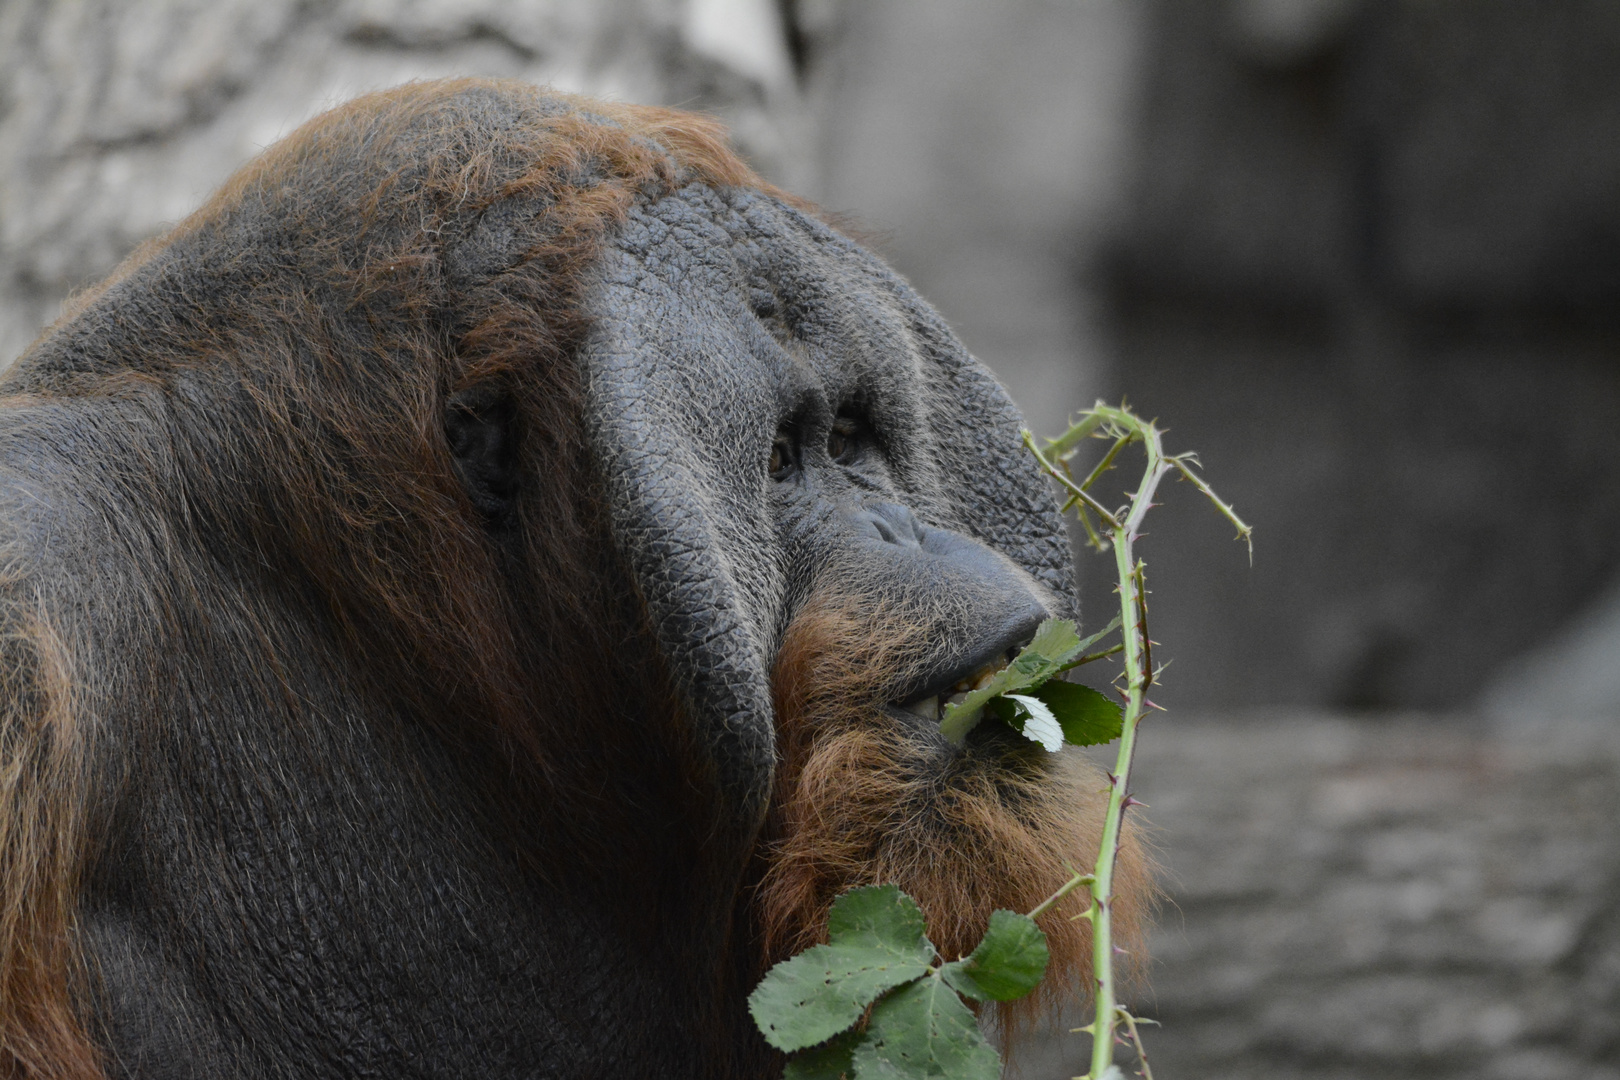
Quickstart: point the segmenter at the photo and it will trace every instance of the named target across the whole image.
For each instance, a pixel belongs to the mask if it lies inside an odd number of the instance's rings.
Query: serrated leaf
[[[1058,752],[1062,748],[1065,736],[1063,730],[1047,705],[1037,698],[1018,694],[1007,694],[1004,698],[1017,704],[1019,714],[1017,728],[1027,738],[1042,745],[1049,752]]]
[[[1123,712],[1120,704],[1090,687],[1054,680],[1031,691],[1031,696],[1038,698],[1050,709],[1063,732],[1064,741],[1072,745],[1083,746],[1104,744],[1119,738],[1122,730]]]
[[[946,705],[941,722],[941,733],[958,746],[981,718],[985,704],[993,698],[1037,686],[1059,672],[1064,664],[1078,653],[1081,643],[1073,623],[1067,620],[1047,619],[1041,624],[1032,640],[1011,663],[993,676],[982,686],[968,693],[962,702]]]
[[[1076,626],[1071,620],[1047,619],[1038,628],[1027,649],[1040,654],[1056,664],[1065,663],[1076,655],[1081,645]]]
[[[968,958],[943,965],[942,972],[944,979],[963,994],[978,1000],[1010,1001],[1023,997],[1034,989],[1044,975],[1049,959],[1049,949],[1044,934],[1029,916],[1005,910],[997,910],[992,913],[985,936]]]
[[[976,1019],[953,990],[937,974],[917,981],[884,998],[874,1007],[866,1035],[852,1054],[856,1080],[919,1080],[932,1077],[938,1080],[1000,1080],[1001,1059],[978,1030]]]
[[[926,949],[926,959],[933,959],[932,945],[927,941],[924,915],[914,900],[895,885],[857,887],[845,893],[832,904],[828,918],[828,941],[834,945],[859,945],[889,949],[908,955],[919,946]]]
[[[789,1059],[783,1072],[783,1080],[853,1080],[855,1075],[852,1060],[853,1051],[863,1037],[863,1032],[847,1031],[825,1044],[799,1052]]]
[[[923,915],[913,900],[893,885],[852,890],[834,902],[829,917],[829,944],[815,946],[774,966],[749,997],[749,1011],[768,1043],[789,1052],[818,1045],[852,1026],[879,994],[925,974],[936,952],[926,937]]]

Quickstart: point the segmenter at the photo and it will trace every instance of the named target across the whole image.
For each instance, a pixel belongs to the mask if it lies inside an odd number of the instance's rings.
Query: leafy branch
[[[1191,453],[1172,457],[1163,452],[1159,428],[1122,406],[1114,407],[1098,402],[1062,435],[1038,447],[1030,431],[1023,431],[1023,441],[1045,471],[1071,493],[1063,508],[1074,509],[1094,549],[1114,552],[1121,611],[1124,708],[1115,767],[1109,776],[1109,794],[1100,849],[1089,886],[1093,902],[1085,917],[1091,920],[1095,1011],[1092,1023],[1081,1029],[1092,1036],[1092,1056],[1086,1080],[1107,1080],[1111,1071],[1117,1074],[1112,1058],[1118,1028],[1123,1022],[1145,1066],[1137,1030],[1138,1021],[1119,1005],[1113,959],[1112,888],[1124,810],[1135,802],[1128,791],[1138,725],[1151,703],[1146,694],[1155,678],[1147,626],[1145,565],[1132,551],[1161,480],[1174,471],[1192,483],[1233,524],[1252,555],[1252,531],[1194,470],[1198,460]],[[1141,480],[1124,506],[1110,512],[1089,492],[1114,463],[1121,450],[1132,443],[1141,445],[1146,461]],[[1084,440],[1094,438],[1111,440],[1110,447],[1082,481],[1075,481],[1070,464]],[[1087,513],[1099,519],[1095,526]]]
[[[1000,1056],[984,1038],[964,998],[980,1002],[1017,1000],[1033,990],[1044,974],[1049,957],[1046,939],[1033,920],[1088,877],[1078,874],[1028,916],[1000,909],[992,913],[985,935],[969,957],[944,962],[926,936],[923,913],[911,898],[892,885],[857,888],[837,898],[829,915],[828,940],[774,966],[749,997],[749,1010],[768,1042],[780,1050],[797,1053],[787,1064],[783,1080],[837,1080],[841,1077],[942,1077],[948,1080],[978,1080],[1000,1076]]]
[[[791,1054],[784,1080],[876,1080],[891,1077],[991,1080],[1000,1074],[1000,1058],[982,1035],[964,1000],[1011,1001],[1030,993],[1043,977],[1050,953],[1035,919],[1075,888],[1087,887],[1092,903],[1079,917],[1091,922],[1095,1015],[1086,1030],[1093,1038],[1088,1080],[1122,1080],[1111,1055],[1121,1026],[1134,1047],[1145,1080],[1152,1080],[1136,1019],[1118,1003],[1114,964],[1112,892],[1124,811],[1136,802],[1128,792],[1137,727],[1151,704],[1146,695],[1156,677],[1147,625],[1145,565],[1132,550],[1160,482],[1173,472],[1192,483],[1235,526],[1252,553],[1251,530],[1197,473],[1195,454],[1165,455],[1158,427],[1128,410],[1098,402],[1062,435],[1040,446],[1026,429],[1022,439],[1044,471],[1070,493],[1062,509],[1076,512],[1092,548],[1114,552],[1121,613],[1100,631],[1082,639],[1070,621],[1048,619],[1015,659],[948,703],[941,718],[941,734],[958,746],[986,716],[1000,720],[1050,751],[1119,740],[1098,856],[1090,873],[1079,873],[1026,916],[1000,909],[992,914],[984,937],[968,957],[946,962],[926,937],[923,914],[914,901],[893,885],[853,889],[833,902],[827,941],[774,966],[749,998],[750,1011],[768,1043]],[[1127,446],[1139,443],[1147,459],[1142,478],[1123,506],[1110,511],[1091,491]],[[1123,653],[1123,708],[1094,690],[1057,679],[1066,670]],[[1075,480],[1071,463],[1081,445],[1092,437],[1112,443],[1083,479]],[[1122,640],[1096,652],[1086,651],[1117,630]]]

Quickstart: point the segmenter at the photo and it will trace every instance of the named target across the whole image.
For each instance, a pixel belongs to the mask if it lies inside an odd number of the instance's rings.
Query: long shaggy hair
[[[210,561],[223,551],[256,551],[238,594],[217,584],[207,603],[268,627],[280,604],[303,605],[334,624],[360,678],[461,742],[461,722],[490,729],[503,752],[573,798],[547,835],[566,832],[596,844],[598,814],[625,804],[608,793],[655,770],[606,770],[604,724],[563,724],[613,693],[583,660],[607,655],[620,640],[603,616],[622,607],[619,577],[599,571],[603,517],[583,433],[574,350],[587,326],[578,306],[582,280],[605,237],[634,204],[693,182],[759,188],[779,197],[731,149],[719,122],[674,110],[589,102],[497,80],[418,83],[358,99],[307,123],[246,166],[177,229],[140,247],[107,280],[77,296],[9,377],[140,412],[144,425],[106,421],[81,464],[118,478],[84,488],[122,537],[178,537],[126,567],[131,596],[151,596],[152,617],[117,642],[118,665],[89,660],[88,606],[79,592],[34,595],[33,571],[0,551],[0,984],[0,1076],[101,1080],[101,1055],[86,1024],[77,912],[86,866],[99,835],[93,812],[142,761],[98,758],[88,701],[159,702],[121,708],[136,721],[169,707],[173,683],[156,687],[145,649],[215,670],[200,683],[241,677],[280,701],[281,657],[313,647],[295,639],[205,656],[172,620],[207,586]],[[456,391],[491,382],[506,388],[523,422],[522,568],[504,565],[454,473],[443,433],[445,401]],[[512,200],[535,209],[515,225],[523,240],[492,273],[456,275],[447,252],[488,209]],[[53,401],[20,394],[0,399],[0,409]],[[540,723],[535,702],[574,701]],[[57,359],[94,355],[94,369]]]
[[[1065,883],[1076,869],[1090,871],[1098,851],[1107,796],[1107,778],[1076,750],[1053,754],[997,725],[983,723],[960,751],[943,743],[933,722],[884,707],[915,681],[950,613],[905,611],[883,597],[852,593],[841,585],[818,591],[790,624],[773,673],[781,760],[763,854],[767,865],[755,898],[769,963],[824,940],[828,907],[843,891],[862,885],[895,884],[916,899],[926,915],[929,937],[945,959],[958,959],[973,950],[996,908],[1028,912]],[[1041,1011],[1075,998],[1090,960],[1090,923],[1073,917],[1086,911],[1090,896],[1079,888],[1039,919],[1052,953],[1045,981],[1030,999],[997,1009],[999,1023],[1011,1034]],[[1143,925],[1153,901],[1152,869],[1136,829],[1126,828],[1115,873],[1114,928],[1117,945],[1139,958]]]

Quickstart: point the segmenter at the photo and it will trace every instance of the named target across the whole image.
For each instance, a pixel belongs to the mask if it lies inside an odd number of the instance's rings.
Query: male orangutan
[[[952,956],[972,947],[994,907],[1028,910],[1095,851],[1102,783],[1095,769],[987,722],[958,750],[937,732],[939,693],[1019,646],[1046,614],[1075,615],[1067,547],[1053,501],[1018,445],[1019,416],[1000,388],[902,279],[740,163],[714,122],[672,111],[588,102],[502,81],[425,82],[355,101],[306,125],[245,168],[195,214],[74,303],[0,381],[0,1075],[51,1078],[762,1077],[782,1066],[752,1028],[744,998],[767,965],[815,940],[831,900],[855,884],[893,881],[924,904],[933,940]],[[1078,992],[1086,942],[1078,899],[1045,917],[1057,995]],[[1150,889],[1131,845],[1116,908],[1128,930]]]

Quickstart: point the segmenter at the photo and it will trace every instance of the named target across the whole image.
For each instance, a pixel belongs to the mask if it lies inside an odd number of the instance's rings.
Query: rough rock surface
[[[11,0],[0,6],[0,367],[14,359],[72,290],[100,279],[136,244],[182,218],[249,157],[318,112],[356,95],[413,79],[463,75],[507,76],[622,100],[713,109],[727,118],[745,151],[774,179],[802,188],[809,159],[806,114],[793,83],[787,40],[771,0],[210,0]]]
[[[1166,703],[1232,706],[1287,703],[1310,707],[1468,709],[1500,669],[1584,610],[1620,576],[1620,467],[1610,449],[1620,418],[1620,150],[1619,7],[1599,0],[1561,0],[1535,7],[1480,0],[1436,4],[1421,0],[1153,0],[1129,205],[1110,264],[1117,385],[1144,411],[1172,425],[1171,448],[1200,450],[1214,484],[1257,526],[1254,573],[1213,542],[1188,544],[1174,506],[1156,526],[1179,550],[1157,564],[1157,628],[1181,656]]]
[[[1501,730],[1475,719],[1404,713],[1371,720],[1274,711],[1245,718],[1168,715],[1144,730],[1134,786],[1159,834],[1170,900],[1152,942],[1151,988],[1135,1006],[1164,1025],[1147,1029],[1151,1064],[1159,1080],[1614,1080],[1620,1072],[1620,726],[1571,724]],[[1084,1036],[1071,1036],[1026,1063],[1029,1080],[1083,1073]]]
[[[1108,391],[1108,344],[1098,335],[1098,298],[1086,277],[1087,255],[1121,216],[1142,15],[1139,4],[1004,0],[886,0],[882,3],[848,4],[845,32],[825,71],[824,188],[816,194],[830,208],[850,211],[874,236],[879,250],[943,312],[971,350],[997,372],[1037,433],[1058,433],[1072,411]]]

